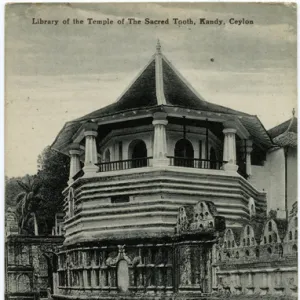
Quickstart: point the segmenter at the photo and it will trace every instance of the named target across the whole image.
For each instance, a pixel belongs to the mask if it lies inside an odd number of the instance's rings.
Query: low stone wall
[[[243,268],[229,271],[227,270],[217,270],[216,273],[218,280],[217,286],[212,287],[214,291],[224,294],[241,295],[239,294],[250,295],[285,295],[297,297],[298,284],[297,267],[285,265],[283,263],[283,266],[278,268],[266,267],[268,268],[258,268],[249,264],[244,270]]]
[[[245,227],[239,231],[228,228],[225,232],[223,238],[214,246],[213,257],[213,291],[221,294],[240,295],[252,295],[297,296],[298,288],[298,271],[297,264],[298,254],[297,247],[298,227],[297,216],[292,216],[289,221],[279,220],[275,218],[270,218],[259,228],[255,228],[254,224],[245,224]]]
[[[58,250],[58,246],[62,245],[63,241],[63,237],[59,236],[33,236],[11,235],[6,238],[5,248],[6,246],[6,256],[5,260],[6,270],[6,299],[26,299],[35,300],[41,298],[47,298],[47,289],[52,289],[52,274],[55,261],[55,254]]]

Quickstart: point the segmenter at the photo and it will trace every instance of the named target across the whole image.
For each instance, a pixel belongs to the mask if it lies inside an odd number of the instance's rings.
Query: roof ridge
[[[162,58],[165,62],[171,69],[175,74],[175,75],[179,77],[179,78],[188,89],[204,104],[207,105],[208,108],[210,105],[228,110],[228,109],[243,116],[253,116],[255,115],[250,115],[246,113],[230,108],[205,100],[205,98],[192,86],[174,65],[170,62],[166,56],[162,54]]]
[[[110,104],[111,105],[118,102],[118,101],[122,99],[122,98],[131,87],[140,77],[143,73],[150,65],[155,59],[155,54],[153,54],[148,62],[137,74],[133,79],[127,86],[125,89],[115,101]]]
[[[288,127],[284,133],[290,132],[289,131],[294,121],[295,117],[295,110],[293,107],[292,113],[292,117],[290,123]]]
[[[159,40],[158,40],[156,48],[155,59],[155,84],[156,96],[156,100],[158,105],[163,105],[167,104],[164,91],[163,72],[162,59],[161,46]]]
[[[174,72],[182,81],[195,95],[196,96],[201,100],[207,103],[209,103],[210,102],[206,101],[202,95],[194,89],[194,88],[185,78],[175,67],[167,58],[166,56],[162,54],[162,60],[163,58],[168,65]]]

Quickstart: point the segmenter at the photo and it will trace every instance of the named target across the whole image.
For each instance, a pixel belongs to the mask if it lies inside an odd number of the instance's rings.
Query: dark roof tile
[[[159,106],[156,95],[156,77],[157,75],[155,54],[150,61],[129,87],[116,102],[70,122],[66,123],[51,147],[66,154],[68,144],[72,143],[72,137],[78,130],[83,123],[90,120],[121,113],[131,110],[136,110],[143,113],[143,110]],[[256,116],[254,116],[205,101],[186,81],[183,77],[162,54],[162,77],[164,88],[164,94],[166,101],[166,105],[185,107],[187,108],[226,114],[231,114],[237,116],[242,117],[241,121],[254,138],[254,141],[263,145],[267,148],[272,147],[272,142],[266,131]]]
[[[269,135],[273,138],[274,138],[282,134],[288,130],[289,128],[289,132],[292,132],[297,133],[297,118],[295,117],[292,118],[268,130]],[[291,123],[292,121],[292,125]]]

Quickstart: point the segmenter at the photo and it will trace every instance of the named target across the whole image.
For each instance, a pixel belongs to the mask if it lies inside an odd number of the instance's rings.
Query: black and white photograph
[[[95,3],[10,3],[5,5],[5,83],[4,100],[5,122],[5,196],[4,203],[5,231],[4,235],[5,300],[172,300],[263,299],[298,299],[297,145],[297,4],[284,2],[263,3],[197,2],[173,2]]]

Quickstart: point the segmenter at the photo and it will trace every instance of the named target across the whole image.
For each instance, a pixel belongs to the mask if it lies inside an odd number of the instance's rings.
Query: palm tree
[[[18,185],[22,188],[23,191],[19,193],[16,197],[17,209],[17,213],[19,217],[19,225],[20,233],[22,233],[25,229],[29,227],[32,222],[33,222],[34,231],[34,235],[38,235],[38,227],[36,215],[38,205],[42,199],[39,194],[39,190],[40,186],[37,182],[34,177],[27,176],[24,181],[17,180]]]

